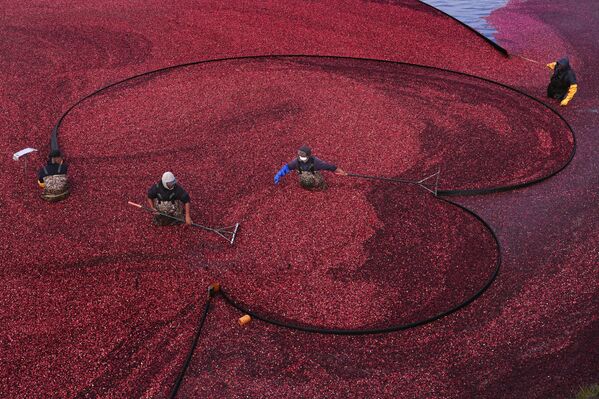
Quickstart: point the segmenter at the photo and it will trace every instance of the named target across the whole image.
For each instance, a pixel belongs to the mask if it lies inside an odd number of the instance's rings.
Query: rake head
[[[415,182],[417,184],[426,190],[430,192],[436,197],[438,192],[438,187],[441,169],[439,167],[437,171],[433,174]]]
[[[212,232],[213,231],[220,236],[228,241],[232,245],[233,245],[240,225],[241,224],[237,223],[235,225],[213,229]]]

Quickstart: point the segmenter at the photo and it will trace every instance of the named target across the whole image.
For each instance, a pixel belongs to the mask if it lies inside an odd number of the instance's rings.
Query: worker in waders
[[[332,164],[327,163],[312,155],[311,149],[308,146],[304,145],[298,149],[297,158],[284,165],[277,173],[274,178],[274,183],[278,184],[281,178],[293,170],[297,171],[299,178],[300,185],[306,189],[325,190],[326,186],[325,180],[320,171],[324,170],[334,172],[340,175],[348,175],[345,171]]]
[[[69,196],[69,186],[67,176],[67,166],[59,150],[52,150],[49,155],[47,164],[38,170],[38,184],[43,190],[41,195],[42,199],[51,202],[59,201]]]
[[[190,215],[190,196],[177,182],[175,176],[170,172],[165,172],[162,176],[161,180],[148,189],[147,198],[148,206],[152,209],[158,212],[180,219],[184,218],[186,225],[191,225],[192,221]],[[154,224],[161,226],[179,224],[177,220],[158,214],[154,215]]]
[[[560,106],[566,106],[571,101],[577,91],[577,81],[576,76],[569,63],[568,58],[563,58],[557,61],[547,64],[547,66],[554,71],[547,89],[547,96],[554,99],[560,100]]]

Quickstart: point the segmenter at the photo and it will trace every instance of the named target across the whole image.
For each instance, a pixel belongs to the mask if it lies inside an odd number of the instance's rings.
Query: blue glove
[[[279,183],[280,178],[284,176],[290,172],[291,171],[286,163],[277,173],[274,177],[274,183],[277,184]]]

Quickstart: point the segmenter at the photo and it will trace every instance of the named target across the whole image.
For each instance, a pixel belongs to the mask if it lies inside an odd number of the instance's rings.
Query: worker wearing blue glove
[[[347,175],[347,173],[335,165],[326,162],[312,155],[311,149],[306,144],[298,149],[297,158],[284,165],[277,173],[274,178],[274,183],[278,184],[281,178],[293,170],[298,171],[300,185],[304,188],[309,189],[326,189],[326,184],[320,171],[323,170],[331,171],[339,175]]]
[[[280,179],[291,171],[286,163],[277,173],[274,178],[274,183],[277,184],[279,183]]]

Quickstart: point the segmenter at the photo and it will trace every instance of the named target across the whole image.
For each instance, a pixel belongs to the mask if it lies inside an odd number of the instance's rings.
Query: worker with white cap
[[[150,208],[158,212],[180,219],[185,215],[185,223],[188,225],[192,224],[190,213],[190,196],[177,182],[176,178],[172,172],[165,172],[159,182],[155,184],[148,190],[147,197],[147,201]],[[161,226],[175,224],[179,223],[175,220],[158,214],[154,216],[154,223]]]

